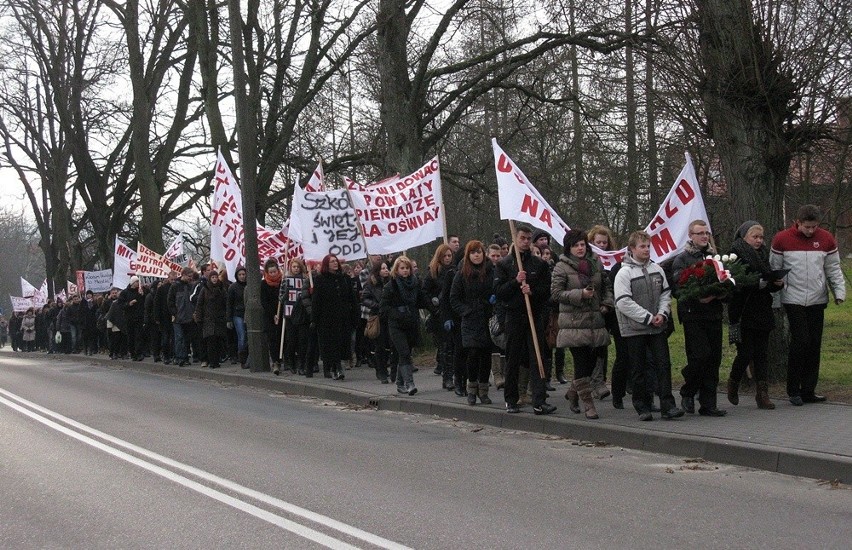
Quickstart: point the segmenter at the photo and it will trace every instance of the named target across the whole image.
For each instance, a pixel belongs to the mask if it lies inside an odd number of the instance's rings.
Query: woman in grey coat
[[[574,364],[574,380],[566,395],[571,404],[572,411],[580,413],[578,399],[583,401],[586,418],[597,419],[598,415],[595,408],[590,381],[601,347],[609,345],[609,337],[604,316],[613,306],[613,297],[603,275],[603,266],[595,255],[590,252],[586,235],[581,231],[573,229],[567,232],[563,241],[564,251],[552,272],[551,299],[559,304],[557,347],[570,349]]]

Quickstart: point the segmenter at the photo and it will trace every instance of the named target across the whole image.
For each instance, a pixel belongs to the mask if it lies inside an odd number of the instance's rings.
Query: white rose
[[[713,256],[713,259],[717,261],[720,261],[721,259],[720,254],[719,256],[718,254]]]
[[[714,259],[713,258],[713,256],[711,255],[707,255],[705,259],[708,260]]]
[[[723,255],[721,259],[723,263],[724,262],[728,262],[730,259],[729,255],[725,254],[727,255]]]
[[[731,261],[735,261],[739,258],[738,257],[735,253],[731,253],[729,257]]]

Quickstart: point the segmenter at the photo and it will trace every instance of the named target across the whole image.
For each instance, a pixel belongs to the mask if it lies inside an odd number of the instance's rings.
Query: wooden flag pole
[[[544,368],[534,320],[530,298],[528,294],[523,294],[528,317],[529,324],[540,376],[542,380],[546,380],[546,374]],[[521,255],[519,248],[515,244],[514,250],[519,271],[523,271]],[[516,230],[514,220],[509,220],[512,242],[516,243]]]

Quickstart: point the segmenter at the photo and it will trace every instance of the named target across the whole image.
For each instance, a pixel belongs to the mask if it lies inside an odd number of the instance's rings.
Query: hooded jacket
[[[666,329],[666,323],[657,328],[650,323],[658,313],[670,320],[671,293],[663,269],[654,262],[640,263],[628,252],[625,256],[614,282],[615,307],[621,335],[625,337],[663,333]]]

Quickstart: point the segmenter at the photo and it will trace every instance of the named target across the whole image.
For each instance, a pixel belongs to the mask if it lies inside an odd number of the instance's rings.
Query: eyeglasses
[[[709,232],[704,231],[706,232],[695,232],[691,233],[692,235],[705,236],[709,236],[712,234]]]

